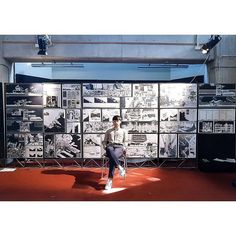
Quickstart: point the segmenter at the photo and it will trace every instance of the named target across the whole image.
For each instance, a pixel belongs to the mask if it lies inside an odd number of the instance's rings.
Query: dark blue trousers
[[[113,178],[115,170],[115,167],[118,167],[119,164],[120,166],[119,159],[123,154],[123,146],[117,145],[111,145],[106,148],[106,154],[109,159],[109,173],[108,178]]]

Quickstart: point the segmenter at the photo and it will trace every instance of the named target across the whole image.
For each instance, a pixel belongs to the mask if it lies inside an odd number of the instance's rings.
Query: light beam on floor
[[[108,194],[122,191],[126,189],[127,188],[113,188],[110,190],[103,190],[103,193]]]

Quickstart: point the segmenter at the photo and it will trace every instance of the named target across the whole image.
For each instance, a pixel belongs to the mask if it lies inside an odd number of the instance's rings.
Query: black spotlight
[[[38,55],[48,55],[47,50],[47,46],[50,45],[51,45],[51,41],[48,35],[38,35],[37,38],[38,47],[39,47]]]
[[[201,49],[203,54],[207,54],[211,49],[215,47],[218,42],[222,39],[219,35],[215,35],[215,36],[212,35],[209,41],[208,43],[207,41],[207,43],[203,45]]]

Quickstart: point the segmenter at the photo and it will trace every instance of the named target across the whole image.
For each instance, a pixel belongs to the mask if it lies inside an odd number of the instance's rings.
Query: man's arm
[[[126,149],[128,145],[128,133],[125,129],[124,131],[124,135],[123,139],[124,149]]]
[[[103,148],[106,149],[108,142],[108,132],[106,131],[104,138],[104,140],[102,142]]]

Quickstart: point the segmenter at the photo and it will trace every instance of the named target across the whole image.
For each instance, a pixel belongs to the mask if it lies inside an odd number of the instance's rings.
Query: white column
[[[0,37],[0,82],[4,82],[3,83],[9,82],[9,80],[11,72],[11,63],[10,63],[6,60],[4,59],[3,52],[2,41]]]

